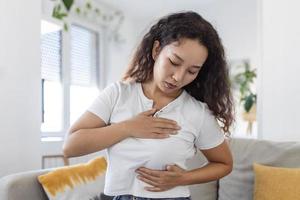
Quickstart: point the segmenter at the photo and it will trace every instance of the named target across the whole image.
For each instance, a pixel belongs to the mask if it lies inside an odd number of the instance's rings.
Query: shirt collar
[[[164,107],[164,109],[167,108],[172,108],[176,107],[180,104],[183,103],[184,100],[187,94],[187,93],[184,89],[181,94],[176,98],[169,103]],[[142,84],[139,82],[137,82],[136,85],[138,87],[138,91],[139,95],[144,103],[153,105],[153,100],[148,98],[149,97],[146,97],[144,93],[142,88]]]

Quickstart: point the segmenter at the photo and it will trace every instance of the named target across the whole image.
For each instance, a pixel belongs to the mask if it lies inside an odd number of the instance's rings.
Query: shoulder
[[[114,99],[127,99],[133,95],[134,94],[135,94],[138,89],[138,86],[136,82],[129,82],[131,83],[121,81],[117,81],[107,85],[101,93],[104,93]]]
[[[190,115],[190,119],[194,120],[194,123],[196,123],[201,126],[204,122],[206,120],[210,120],[214,118],[214,116],[212,112],[209,108],[207,104],[207,103],[200,101],[194,98],[194,97],[187,93],[187,94],[185,97],[183,107],[184,105],[184,110],[189,117]]]
[[[128,82],[120,81],[121,80],[117,81],[107,84],[107,86],[103,89],[106,90],[114,90],[119,92],[134,90],[136,89],[136,84],[138,83],[134,82]]]
[[[198,115],[202,115],[204,111],[205,113],[208,107],[207,104],[196,99],[188,93],[186,92],[185,98],[184,101],[185,110],[192,111],[194,111],[190,113],[197,113]]]
[[[138,87],[137,86],[138,83],[134,82],[126,82],[122,81],[119,81],[115,82],[115,84],[118,89],[120,93],[129,93],[129,94],[133,92],[134,91],[136,91]]]

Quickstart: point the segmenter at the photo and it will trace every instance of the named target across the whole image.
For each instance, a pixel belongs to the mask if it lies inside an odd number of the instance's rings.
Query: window
[[[47,21],[42,20],[41,42],[41,46],[42,98],[42,123],[41,128],[42,136],[63,136],[71,124],[81,115],[98,95],[98,79],[99,75],[98,71],[99,61],[99,45],[98,32],[78,25],[72,24],[67,32],[63,32],[60,27]]]
[[[71,71],[70,69],[71,75],[70,98],[70,125],[88,108],[86,106],[91,104],[97,94],[97,64],[98,66],[97,59],[98,52],[97,43],[97,33],[76,25],[72,25],[71,28]]]
[[[62,34],[60,29],[54,25],[43,20],[42,24],[42,28],[43,26],[41,37],[41,58],[42,96],[42,119],[41,132],[57,132],[62,130],[62,93],[61,78],[62,58],[61,54],[62,50]]]

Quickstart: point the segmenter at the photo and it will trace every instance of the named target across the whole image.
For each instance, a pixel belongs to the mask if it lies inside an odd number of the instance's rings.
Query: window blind
[[[60,81],[61,75],[61,31],[55,31],[47,33],[46,33],[41,36],[41,71],[42,79],[44,79],[50,81]]]
[[[71,28],[71,84],[79,86],[86,86],[90,87],[96,85],[97,75],[97,62],[98,46],[97,44],[98,40],[97,33],[82,27],[76,25],[72,25]]]

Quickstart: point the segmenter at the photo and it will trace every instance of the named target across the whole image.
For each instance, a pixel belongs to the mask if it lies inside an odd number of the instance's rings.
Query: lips
[[[164,83],[166,83],[166,87],[170,89],[173,89],[177,87],[177,86],[167,82]]]

